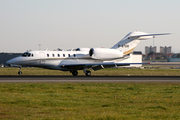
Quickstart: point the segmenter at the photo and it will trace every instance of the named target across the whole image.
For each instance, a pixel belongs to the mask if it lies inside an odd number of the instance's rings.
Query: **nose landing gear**
[[[17,68],[19,69],[18,74],[21,75],[22,75],[21,67]]]

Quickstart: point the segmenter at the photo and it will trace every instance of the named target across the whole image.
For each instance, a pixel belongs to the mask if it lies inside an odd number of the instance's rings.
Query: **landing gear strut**
[[[72,71],[72,75],[75,76],[79,75],[78,74],[78,72],[76,71]]]
[[[19,69],[18,74],[21,75],[22,75],[21,67],[17,68]]]

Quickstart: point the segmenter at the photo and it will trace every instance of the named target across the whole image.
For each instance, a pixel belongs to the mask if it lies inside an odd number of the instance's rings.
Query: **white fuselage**
[[[66,71],[70,71],[71,69],[64,68],[61,66],[66,65],[74,64],[73,65],[92,63],[99,63],[106,62],[107,60],[105,61],[96,59],[92,59],[89,55],[89,52],[85,51],[30,51],[23,54],[23,55],[12,59],[6,62],[11,64],[12,63],[17,65],[30,66],[45,68],[49,69],[53,69]],[[78,68],[75,70],[79,70],[84,68]]]

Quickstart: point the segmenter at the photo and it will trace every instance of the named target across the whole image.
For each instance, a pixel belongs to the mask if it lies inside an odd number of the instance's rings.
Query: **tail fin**
[[[112,49],[117,49],[123,52],[124,55],[130,54],[135,48],[135,47],[139,44],[140,40],[144,40],[152,38],[155,36],[162,35],[167,35],[171,33],[154,34],[150,34],[138,31],[133,31],[135,32],[131,32],[124,37],[124,38],[111,48]]]

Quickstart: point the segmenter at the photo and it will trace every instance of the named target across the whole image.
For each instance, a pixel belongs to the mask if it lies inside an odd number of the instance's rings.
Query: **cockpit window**
[[[78,49],[77,47],[76,51],[80,51],[79,47]]]
[[[22,57],[33,57],[33,54],[26,52],[22,54]]]
[[[28,54],[30,53],[26,52],[24,53],[23,53],[22,57],[24,57],[28,56]]]

